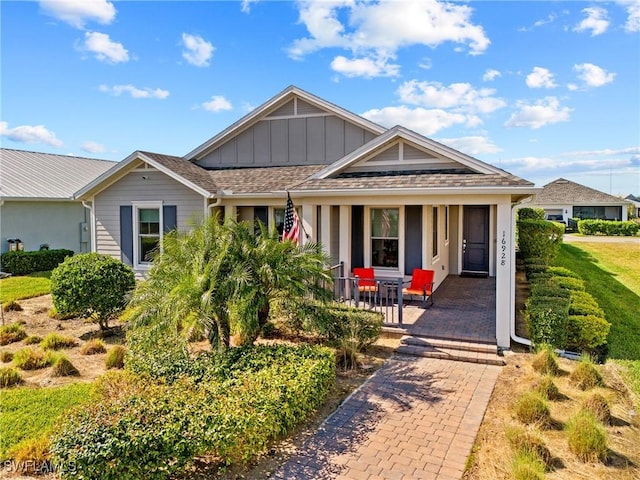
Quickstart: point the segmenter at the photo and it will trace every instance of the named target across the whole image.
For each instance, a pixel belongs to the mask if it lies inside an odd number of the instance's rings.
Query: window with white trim
[[[154,255],[158,251],[162,237],[162,207],[159,205],[134,205],[134,229],[135,237],[134,250],[135,266],[150,266]]]
[[[398,208],[371,208],[370,212],[371,226],[371,267],[384,267],[399,268],[399,223],[400,213]]]

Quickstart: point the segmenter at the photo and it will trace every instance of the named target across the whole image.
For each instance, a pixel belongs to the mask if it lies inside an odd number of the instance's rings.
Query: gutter
[[[511,243],[514,247],[511,250],[511,259],[512,271],[510,277],[511,286],[510,287],[513,301],[510,302],[510,339],[522,345],[530,346],[533,344],[529,339],[516,335],[516,326],[515,321],[516,317],[515,306],[515,272],[516,266],[515,262],[515,244],[516,222],[516,216],[517,208],[523,204],[530,203],[534,197],[530,196],[511,204],[511,219],[512,223],[511,236]]]

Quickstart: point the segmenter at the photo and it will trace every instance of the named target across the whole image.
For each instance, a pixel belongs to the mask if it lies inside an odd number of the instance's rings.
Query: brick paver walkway
[[[334,479],[338,480],[415,479],[460,480],[462,473],[501,367],[404,356],[396,354],[329,417],[316,433],[306,441],[299,452],[274,473],[271,479]]]

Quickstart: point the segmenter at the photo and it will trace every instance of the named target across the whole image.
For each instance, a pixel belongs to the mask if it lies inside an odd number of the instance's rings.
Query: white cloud
[[[608,14],[606,9],[599,7],[590,7],[582,9],[582,13],[586,16],[579,24],[574,27],[574,31],[582,32],[590,30],[591,32],[591,36],[596,36],[605,33],[609,26]]]
[[[559,156],[578,157],[594,157],[592,156],[605,157],[623,155],[632,155],[630,156],[640,155],[640,146],[635,146],[621,149],[612,149],[590,150],[564,152]]]
[[[106,151],[105,147],[103,145],[96,142],[91,141],[87,141],[82,144],[81,149],[86,152],[91,153],[102,153]]]
[[[85,32],[85,39],[84,44],[79,47],[80,50],[92,52],[98,60],[109,63],[121,63],[128,62],[130,58],[128,52],[122,44],[111,40],[108,34],[96,32]]]
[[[241,5],[241,11],[244,13],[250,13],[251,5],[252,3],[256,3],[260,0],[242,0]]]
[[[536,66],[530,74],[526,78],[526,83],[528,87],[533,88],[554,88],[558,85],[554,81],[554,76],[548,69]]]
[[[517,30],[524,32],[531,31],[535,29],[554,22],[559,18],[559,14],[553,12],[546,17],[548,18],[541,19],[534,22],[532,26],[528,27],[522,27]],[[564,10],[561,15],[565,15],[568,13]]]
[[[585,63],[574,65],[573,69],[577,72],[579,78],[589,87],[599,87],[612,82],[617,74],[608,72],[604,69],[596,65],[589,63]]]
[[[444,138],[437,140],[442,143],[470,155],[493,154],[503,151],[502,149],[490,141],[487,137],[481,136],[465,136],[467,137],[449,138]]]
[[[495,69],[487,69],[483,75],[482,80],[486,82],[495,80],[497,78],[502,76],[501,72]]]
[[[166,99],[169,95],[169,91],[158,88],[154,89],[146,87],[141,89],[129,84],[127,85],[116,85],[112,86],[102,85],[98,87],[100,92],[109,93],[115,96],[119,96],[125,93],[129,94],[133,98],[145,98]]]
[[[452,108],[462,112],[490,113],[507,105],[503,99],[494,97],[495,90],[487,88],[475,89],[470,83],[454,83],[447,86],[437,82],[410,80],[400,85],[397,92],[402,102],[415,105],[438,108]]]
[[[432,135],[441,130],[456,124],[461,124],[468,123],[468,117],[464,115],[456,113],[452,113],[439,109],[427,109],[420,107],[412,108],[405,106],[379,108],[367,111],[362,114],[363,117],[387,127],[391,127],[395,125],[402,125],[424,135]]]
[[[546,97],[543,99],[539,100],[534,104],[529,104],[525,102],[517,102],[518,111],[511,116],[504,125],[507,127],[525,127],[535,129],[541,128],[546,125],[567,121],[569,120],[571,109],[567,107],[561,107],[559,101],[556,97]]]
[[[213,96],[209,102],[205,102],[201,105],[204,109],[209,111],[216,112],[230,110],[233,108],[231,103],[223,96]]]
[[[419,68],[426,70],[428,70],[432,68],[432,62],[431,58],[427,57],[424,57],[418,64]]]
[[[365,78],[382,77],[398,77],[400,66],[396,64],[388,63],[388,59],[382,58],[359,58],[349,59],[343,56],[337,56],[331,63],[331,69],[347,77],[361,77]]]
[[[640,3],[636,0],[617,0],[616,3],[622,6],[626,9],[628,16],[627,20],[625,24],[625,30],[629,32],[640,32]]]
[[[289,56],[295,59],[300,59],[306,55],[324,48],[342,48],[351,52],[355,60],[365,58],[373,59],[374,63],[383,59],[394,58],[398,49],[415,45],[424,45],[434,48],[446,42],[466,45],[470,54],[474,55],[483,53],[491,43],[481,26],[471,23],[472,7],[450,3],[440,3],[435,0],[411,0],[400,2],[367,2],[360,0],[303,0],[296,4],[299,10],[299,22],[307,28],[310,36],[295,40],[288,50]],[[388,74],[387,69],[380,69],[380,73],[384,75]]]
[[[216,48],[209,42],[205,40],[200,36],[183,33],[182,36],[182,43],[185,48],[182,53],[183,58],[192,65],[200,67],[204,67],[209,66],[209,62]]]
[[[116,10],[112,3],[105,0],[93,0],[89,1],[85,0],[41,0],[39,3],[40,7],[45,14],[58,19],[78,29],[83,29],[86,23],[90,21],[95,21],[101,24],[110,24],[114,19],[116,15]]]
[[[573,83],[569,83],[568,85],[567,83],[567,89],[570,91],[575,91],[579,89],[578,85],[577,85]]]
[[[24,125],[13,128],[9,128],[7,122],[3,121],[0,124],[0,135],[9,139],[15,142],[31,144],[40,143],[46,144],[55,147],[61,147],[64,145],[62,141],[57,138],[55,133],[49,130],[44,125]]]

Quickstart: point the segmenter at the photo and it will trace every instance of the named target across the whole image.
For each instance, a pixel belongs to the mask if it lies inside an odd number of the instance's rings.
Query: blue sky
[[[561,176],[612,194],[640,194],[640,1],[628,0],[605,2],[500,1],[442,2],[426,1],[361,2],[357,0],[209,2],[57,0],[53,1],[1,1],[1,97],[0,138],[3,147],[120,160],[137,149],[182,156],[289,85],[295,85],[387,127],[400,124],[541,185]]]

